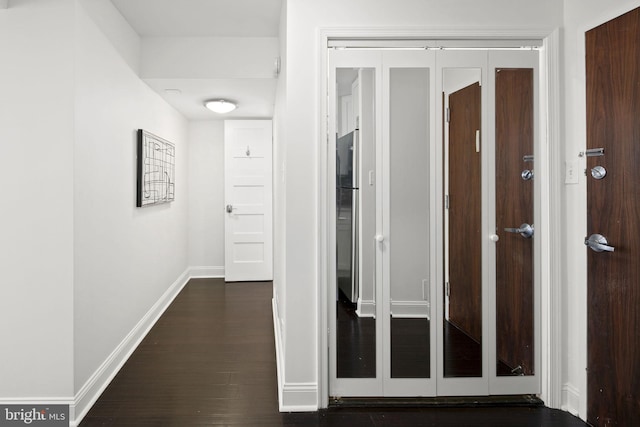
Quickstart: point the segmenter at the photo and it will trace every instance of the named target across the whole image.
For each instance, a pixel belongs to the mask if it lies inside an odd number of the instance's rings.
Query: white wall
[[[85,12],[80,5],[76,11],[75,100],[75,133],[68,140],[75,140],[74,199],[72,204],[75,222],[74,237],[74,327],[75,390],[79,390],[167,290],[187,269],[188,211],[188,129],[186,120],[140,80],[127,63]],[[176,144],[176,185],[174,202],[154,207],[136,208],[136,131],[141,127]]]
[[[565,214],[565,250],[564,269],[566,286],[564,314],[566,312],[563,353],[565,357],[563,398],[565,407],[572,412],[579,413],[582,418],[586,418],[587,388],[586,364],[587,360],[587,298],[586,251],[583,241],[586,234],[586,176],[579,174],[579,184],[565,186],[564,210]],[[585,168],[585,162],[578,157],[578,153],[586,148],[586,92],[584,35],[586,31],[628,11],[640,6],[640,0],[612,0],[605,2],[597,0],[564,0],[565,21],[564,26],[564,76],[565,80],[563,97],[565,101],[565,150],[566,160],[579,160],[581,169]]]
[[[141,50],[141,41],[140,37],[109,0],[77,0],[84,8],[86,12],[109,40],[114,47],[119,53],[122,58],[131,68],[137,74],[139,74]]]
[[[189,260],[189,265],[196,274],[224,276],[224,124],[224,120],[194,121],[189,123]]]
[[[285,160],[287,167],[286,194],[286,283],[295,285],[286,287],[286,305],[281,304],[280,310],[286,321],[284,404],[301,408],[318,402],[317,385],[318,300],[319,248],[319,205],[319,159],[321,155],[319,112],[321,102],[320,85],[320,72],[319,29],[333,27],[447,29],[451,30],[488,29],[556,28],[562,25],[562,3],[555,0],[530,1],[496,0],[481,2],[470,0],[441,1],[405,0],[390,2],[382,0],[328,0],[320,3],[309,0],[287,1],[286,92],[285,134],[286,148]]]
[[[0,272],[0,400],[11,398],[71,398],[73,394],[73,230],[74,224],[73,197],[73,137],[73,0],[34,0],[29,2],[12,2],[9,8],[0,10],[0,134],[0,181],[2,185],[2,207],[0,211]]]
[[[389,157],[390,206],[389,221],[391,237],[389,242],[390,260],[390,295],[392,302],[391,312],[394,317],[427,316],[428,308],[425,303],[430,300],[428,283],[431,276],[429,269],[430,249],[430,203],[429,184],[431,171],[425,166],[430,164],[430,148],[428,143],[430,134],[429,121],[420,119],[430,117],[430,99],[436,94],[430,94],[430,80],[436,77],[427,69],[398,69],[389,70],[389,132],[391,141],[401,141],[402,145],[391,143]]]
[[[258,78],[269,79],[273,78],[273,68],[274,58],[278,56],[278,39],[274,37],[146,37],[142,39],[141,78],[153,78]]]
[[[286,175],[286,143],[285,122],[287,107],[287,90],[286,86],[287,66],[286,48],[287,44],[286,34],[287,22],[287,2],[283,0],[280,21],[279,49],[281,62],[281,71],[278,79],[273,121],[273,204],[274,276],[274,297],[277,322],[276,331],[281,340],[279,344],[283,346],[286,339],[284,328],[286,320],[286,313],[278,308],[286,306]],[[283,374],[280,369],[278,374]]]

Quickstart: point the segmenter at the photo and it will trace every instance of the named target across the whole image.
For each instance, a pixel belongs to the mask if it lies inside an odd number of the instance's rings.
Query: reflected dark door
[[[640,232],[638,225],[640,218],[640,43],[640,7],[586,33],[587,149],[604,148],[604,156],[587,157],[587,235],[602,234],[616,250],[598,252],[588,249],[588,422],[595,426],[628,426],[637,424],[640,417]],[[595,179],[590,172],[598,166],[603,167],[607,174],[601,179]]]
[[[461,333],[471,339],[479,348],[473,352],[481,355],[482,337],[482,315],[481,232],[481,158],[478,138],[481,125],[481,88],[479,83],[475,83],[449,95],[449,207],[448,211],[449,225],[449,322],[445,322],[445,328],[449,328],[449,333],[445,334],[445,376],[482,376],[482,367],[481,358],[475,357],[471,362],[466,354],[470,349],[466,348],[455,349],[451,337],[456,333]],[[466,370],[462,371],[456,366],[456,356],[461,350],[464,354]]]
[[[525,68],[513,69],[496,69],[496,151],[495,155],[496,207],[496,228],[500,239],[496,245],[496,331],[497,375],[530,375],[534,373],[534,330],[533,252],[533,237],[524,237],[519,230],[523,224],[533,225],[533,177],[525,172],[533,170],[533,70]]]

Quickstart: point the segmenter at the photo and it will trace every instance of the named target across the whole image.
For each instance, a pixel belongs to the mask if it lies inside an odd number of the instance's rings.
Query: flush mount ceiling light
[[[222,99],[218,99],[216,100],[210,100],[205,102],[205,106],[212,111],[219,114],[223,114],[228,113],[232,111],[236,108],[236,104],[230,101]]]

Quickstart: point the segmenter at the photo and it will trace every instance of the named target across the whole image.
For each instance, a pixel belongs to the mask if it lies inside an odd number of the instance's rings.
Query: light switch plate
[[[565,184],[579,184],[579,160],[571,160],[565,162]]]

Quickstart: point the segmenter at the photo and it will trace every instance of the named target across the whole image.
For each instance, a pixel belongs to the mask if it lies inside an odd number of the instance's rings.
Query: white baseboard
[[[282,388],[281,396],[282,397],[279,403],[279,408],[280,412],[314,412],[318,410],[318,390],[317,383],[285,383]]]
[[[375,317],[376,311],[375,301],[369,300],[362,300],[359,298],[357,302],[357,306],[356,313],[359,317]]]
[[[274,332],[275,341],[276,359],[277,380],[278,386],[278,399],[280,412],[282,409],[282,404],[283,398],[282,394],[283,388],[283,376],[284,372],[282,362],[283,362],[282,358],[283,354],[282,350],[283,346],[282,336],[279,318],[280,320],[278,309],[277,300],[274,296],[272,300],[272,309]]]
[[[579,416],[580,400],[580,393],[578,389],[569,383],[565,383],[562,387],[562,404],[561,409],[570,413],[576,416]]]
[[[150,330],[190,279],[190,269],[187,269],[167,290],[123,340],[113,351],[102,364],[86,382],[76,395],[70,407],[70,427],[77,426],[102,393]]]
[[[284,375],[284,354],[283,350],[284,346],[282,332],[280,327],[278,307],[276,298],[272,298],[272,308],[274,329],[276,354],[279,412],[310,412],[318,410],[318,388],[317,383],[286,383]]]
[[[190,278],[225,278],[225,270],[224,266],[190,266],[189,269],[189,274]]]
[[[430,305],[429,301],[420,300],[416,301],[399,301],[393,300],[391,303],[391,314],[393,318],[424,318],[429,319]]]

